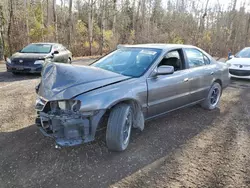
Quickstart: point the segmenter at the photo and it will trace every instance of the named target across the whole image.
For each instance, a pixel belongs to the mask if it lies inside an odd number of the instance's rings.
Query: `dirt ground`
[[[73,188],[92,187],[90,188],[115,187],[223,187],[250,187],[250,85],[250,81],[233,80],[229,87],[224,91],[219,108],[213,111],[206,111],[197,106],[180,110],[169,114],[163,117],[147,123],[143,133],[133,132],[132,138],[129,148],[124,152],[109,152],[103,141],[99,140],[92,143],[74,147],[56,149],[53,140],[44,137],[34,124],[35,116],[34,106],[36,97],[34,88],[39,81],[39,75],[20,75],[16,76],[6,72],[4,64],[0,64],[0,188],[12,187],[17,188],[41,187],[48,188],[52,187]],[[89,60],[77,60],[76,64],[87,64]]]

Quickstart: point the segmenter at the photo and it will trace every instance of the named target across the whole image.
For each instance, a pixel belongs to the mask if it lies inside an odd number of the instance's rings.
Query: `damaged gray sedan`
[[[120,46],[113,52],[98,60],[89,66],[77,66],[53,63],[46,65],[42,73],[41,83],[37,89],[38,97],[36,104],[36,109],[38,113],[36,123],[44,135],[54,138],[57,144],[63,146],[71,146],[89,142],[94,140],[98,132],[102,130],[106,130],[106,142],[107,146],[110,150],[119,151],[125,150],[129,143],[132,127],[143,131],[145,121],[159,116],[171,111],[199,103],[204,108],[210,110],[215,109],[219,102],[222,91],[229,83],[229,75],[228,68],[225,64],[217,62],[208,54],[197,47],[184,45],[162,44],[148,44],[142,45]]]

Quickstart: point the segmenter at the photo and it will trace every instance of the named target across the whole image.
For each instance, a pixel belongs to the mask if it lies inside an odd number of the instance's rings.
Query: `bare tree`
[[[25,8],[26,12],[25,16],[26,28],[27,39],[27,43],[30,43],[29,30],[30,30],[29,27],[29,15],[30,7],[29,2],[30,4],[29,0],[25,0]]]
[[[4,35],[4,20],[3,11],[3,7],[4,6],[0,5],[0,60],[3,59],[5,50],[5,46]]]
[[[88,31],[89,47],[89,55],[92,55],[92,50],[93,34],[93,21],[94,23],[93,11],[94,1],[92,0],[88,0],[88,8],[89,6],[88,15]]]
[[[200,20],[200,32],[203,32],[204,30],[205,25],[204,27],[205,22],[205,19],[207,15],[208,6],[209,2],[209,0],[207,0],[206,3],[204,10],[204,12]]]
[[[69,0],[69,9],[67,10],[69,10],[68,25],[68,47],[71,48],[71,39],[72,25],[72,6],[73,0]]]
[[[234,47],[233,44],[235,43],[234,41],[236,32],[236,28],[233,27],[235,23],[236,12],[236,8],[237,0],[233,0],[233,6],[231,12],[229,16],[229,34],[227,40],[227,44],[228,44],[233,47],[232,48],[234,51]]]
[[[100,55],[101,55],[103,54],[104,40],[105,22],[105,12],[106,4],[105,2],[107,1],[103,0],[101,2],[101,34],[100,49]]]
[[[8,40],[9,53],[12,54],[13,51],[11,39],[12,35],[12,24],[14,19],[12,18],[14,18],[13,5],[13,0],[9,0],[8,4],[9,10],[9,15],[8,30],[7,32]]]
[[[46,12],[47,10],[46,15],[46,26],[47,28],[50,24],[49,23],[49,6],[50,8],[49,0],[46,0],[46,6],[47,4],[46,8]]]
[[[245,41],[245,46],[248,46],[249,42],[249,38],[250,24],[250,12],[248,15],[248,19],[246,24],[246,28]]]
[[[43,4],[43,0],[40,1],[40,6],[42,15],[41,16],[42,18],[41,23],[42,21],[41,26],[42,24],[41,32],[41,36],[43,43],[45,39],[44,38],[44,15],[43,11],[44,9]]]
[[[113,18],[112,31],[114,35],[116,31],[115,32],[116,22],[117,14],[116,16],[117,12],[116,8],[117,6],[117,0],[113,0],[113,11],[114,13]]]
[[[52,9],[53,7],[53,17],[54,31],[54,39],[57,43],[58,41],[58,27],[57,20],[56,5],[56,0],[53,0]]]

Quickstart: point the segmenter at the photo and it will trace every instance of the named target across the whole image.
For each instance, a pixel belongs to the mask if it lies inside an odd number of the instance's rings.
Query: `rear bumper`
[[[8,64],[6,62],[6,68],[8,72],[13,72],[28,73],[41,73],[42,69],[42,65],[36,66],[35,67],[29,66],[16,65]]]

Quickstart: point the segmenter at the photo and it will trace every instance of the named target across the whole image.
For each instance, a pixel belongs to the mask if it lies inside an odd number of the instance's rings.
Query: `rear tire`
[[[220,84],[216,82],[215,82],[210,89],[208,93],[208,94],[207,98],[203,101],[201,105],[204,109],[211,110],[215,109],[218,106],[222,92],[222,89]]]
[[[127,147],[129,143],[131,132],[133,120],[133,115],[131,106],[127,104],[123,103],[119,104],[113,108],[111,112],[109,117],[108,122],[106,133],[106,143],[109,150],[116,151],[124,151]]]

